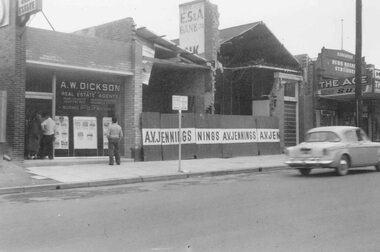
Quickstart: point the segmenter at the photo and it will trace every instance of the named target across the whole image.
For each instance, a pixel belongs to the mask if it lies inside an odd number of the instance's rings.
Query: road
[[[263,174],[236,175],[139,184],[111,187],[105,187],[6,195],[0,196],[0,251],[167,251],[380,251],[380,213],[380,173],[374,172],[374,168],[353,170],[349,175],[342,177],[335,176],[334,172],[314,171],[307,177],[300,176],[296,171],[286,171]]]

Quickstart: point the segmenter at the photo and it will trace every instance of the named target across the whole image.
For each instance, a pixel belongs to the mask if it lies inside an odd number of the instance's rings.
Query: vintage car
[[[319,127],[309,130],[305,137],[305,141],[295,146],[286,148],[285,151],[287,158],[285,162],[288,166],[298,169],[302,175],[308,175],[313,168],[332,168],[336,170],[337,175],[343,176],[347,174],[349,168],[371,166],[375,166],[376,170],[380,172],[380,143],[370,141],[365,133],[361,128],[349,126],[330,126],[326,127]]]

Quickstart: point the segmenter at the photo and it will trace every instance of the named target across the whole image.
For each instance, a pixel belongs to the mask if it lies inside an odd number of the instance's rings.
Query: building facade
[[[339,50],[323,48],[316,59],[312,60],[306,55],[301,55],[297,56],[303,64],[306,82],[302,92],[305,97],[303,104],[305,111],[302,122],[304,126],[304,132],[313,127],[336,125],[356,125],[355,72],[355,55],[345,50]],[[379,101],[379,91],[376,87],[379,79],[378,72],[373,65],[367,65],[363,57],[362,62],[362,76],[361,80],[362,84],[362,127],[373,141],[379,141]]]
[[[124,138],[122,142],[122,156],[142,160],[141,117],[143,111],[168,112],[171,105],[171,94],[189,94],[194,102],[190,112],[203,112],[207,106],[204,96],[204,91],[210,84],[210,69],[206,64],[206,60],[179,47],[145,28],[136,29],[133,19],[129,18],[71,33],[63,33],[21,26],[17,21],[15,1],[9,1],[9,23],[0,29],[1,49],[0,86],[2,93],[2,105],[6,98],[5,112],[1,116],[7,124],[2,129],[1,151],[17,160],[23,160],[28,153],[29,126],[36,113],[49,113],[56,122],[55,155],[63,157],[78,156],[105,156],[108,152],[108,143],[104,134],[112,116],[116,116],[124,130]]]
[[[279,121],[280,143],[282,147],[296,145],[299,141],[299,90],[303,83],[302,71],[298,62],[277,39],[263,22],[253,23],[225,29],[219,31],[220,37],[220,50],[218,56],[218,64],[215,100],[215,109],[216,113],[231,115],[247,115],[273,117],[277,117]]]

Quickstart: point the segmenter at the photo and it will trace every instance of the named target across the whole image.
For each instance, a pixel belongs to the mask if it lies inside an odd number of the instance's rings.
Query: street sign
[[[187,111],[188,109],[188,98],[187,96],[183,96],[173,95],[172,98],[172,109],[174,110],[178,110],[183,111],[181,110]]]
[[[42,0],[18,0],[18,7],[17,5],[18,13],[18,17],[23,16],[27,14],[34,14],[42,10]]]

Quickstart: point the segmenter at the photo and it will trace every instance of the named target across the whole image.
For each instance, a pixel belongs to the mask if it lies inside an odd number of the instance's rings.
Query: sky
[[[356,0],[213,0],[209,0],[218,6],[220,29],[236,26],[259,21],[263,21],[266,25],[292,55],[307,54],[312,58],[316,58],[322,47],[341,50],[343,37],[343,49],[351,53],[355,53]],[[44,16],[45,15],[55,30],[62,32],[72,32],[80,29],[98,25],[128,17],[132,17],[138,27],[146,27],[157,34],[166,36],[165,38],[171,40],[179,37],[179,3],[189,2],[185,0],[43,0],[43,13],[36,14],[30,19],[28,26],[51,29]],[[380,18],[380,0],[362,0],[362,54],[365,58],[367,64],[373,64],[380,69]]]

